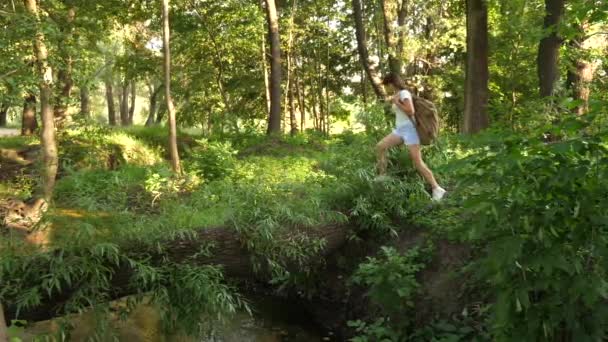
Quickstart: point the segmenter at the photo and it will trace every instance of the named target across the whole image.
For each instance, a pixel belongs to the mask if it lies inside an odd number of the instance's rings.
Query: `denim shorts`
[[[392,133],[400,137],[403,141],[405,145],[420,145],[420,140],[417,131],[413,123],[408,120],[408,121],[398,126],[394,129]]]

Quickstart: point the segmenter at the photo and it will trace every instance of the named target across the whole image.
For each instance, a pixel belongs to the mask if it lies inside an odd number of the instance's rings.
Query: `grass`
[[[9,149],[19,149],[24,148],[28,146],[35,145],[39,144],[39,138],[36,136],[12,136],[10,137],[0,137],[0,148]]]

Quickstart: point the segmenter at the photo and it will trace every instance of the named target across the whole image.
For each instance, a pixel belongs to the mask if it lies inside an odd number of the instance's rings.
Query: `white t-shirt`
[[[400,109],[397,105],[393,103],[392,108],[395,111],[396,115],[396,127],[399,127],[407,123],[410,123],[411,121],[408,115]],[[412,96],[410,92],[409,91],[404,89],[404,90],[399,91],[399,96],[402,101],[408,99],[412,100]]]

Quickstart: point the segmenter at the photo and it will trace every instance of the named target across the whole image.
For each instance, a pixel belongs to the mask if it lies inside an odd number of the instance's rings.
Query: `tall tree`
[[[24,100],[22,116],[22,120],[21,135],[26,136],[33,135],[38,127],[38,123],[36,117],[36,96],[32,94],[28,94]]]
[[[262,55],[262,66],[264,73],[265,98],[266,108],[266,115],[269,116],[271,111],[271,100],[269,79],[269,75],[267,63],[266,34],[262,34],[262,41],[261,45]],[[261,0],[262,10],[264,7],[264,0]]]
[[[129,89],[128,82],[125,80],[123,84],[120,87],[121,92],[119,97],[120,101],[120,113],[121,125],[124,126],[128,126],[129,124],[129,114],[128,116],[129,108],[128,104],[129,100]]]
[[[352,0],[353,12],[356,35],[358,52],[359,52],[359,58],[370,82],[375,93],[378,98],[382,98],[386,97],[386,93],[381,84],[381,81],[376,72],[372,67],[369,58],[367,43],[366,33],[363,21],[362,8],[361,0]]]
[[[0,103],[0,127],[6,127],[7,123],[7,118],[8,110],[9,108],[7,104],[2,103],[1,105]]]
[[[0,341],[9,341],[8,336],[7,328],[6,325],[6,321],[4,315],[4,310],[2,305],[0,302]]]
[[[465,86],[464,133],[476,133],[489,126],[489,120],[487,109],[489,95],[488,84],[489,75],[488,64],[488,21],[487,0],[466,0],[466,44],[467,48]]]
[[[69,6],[65,19],[58,16],[56,20],[59,24],[62,35],[62,42],[59,46],[59,50],[58,50],[61,61],[59,69],[57,73],[57,81],[58,93],[55,100],[54,114],[57,124],[61,125],[66,121],[68,112],[68,102],[71,95],[73,84],[72,74],[73,70],[73,59],[71,54],[69,51],[69,46],[72,40],[74,28],[74,23],[76,12],[74,6]]]
[[[565,0],[545,0],[545,6],[546,12],[543,25],[546,35],[541,40],[538,48],[537,63],[537,69],[539,81],[540,96],[545,97],[553,95],[555,84],[558,78],[559,72],[559,51],[562,41],[558,34],[558,27],[561,21],[564,11],[564,6]]]
[[[266,16],[270,41],[271,59],[270,86],[271,108],[268,123],[268,134],[276,134],[281,132],[281,59],[280,42],[278,16],[275,1],[273,0],[265,0]]]
[[[56,179],[58,164],[58,153],[55,138],[55,129],[53,111],[53,107],[51,103],[51,99],[52,79],[53,75],[52,70],[47,61],[48,55],[45,39],[44,32],[41,26],[36,0],[24,0],[24,4],[28,12],[33,19],[36,25],[36,35],[34,39],[34,53],[39,73],[40,80],[39,84],[41,109],[42,127],[41,137],[43,161],[43,168],[42,189],[44,198],[48,201],[51,199]]]
[[[169,117],[169,143],[171,159],[171,163],[173,170],[176,174],[181,174],[181,169],[179,156],[177,146],[176,114],[171,95],[171,91],[170,87],[171,83],[171,77],[170,68],[171,64],[170,47],[170,37],[169,14],[169,0],[162,0],[163,35],[163,48],[164,62],[163,66],[164,74],[165,98]]]
[[[114,99],[114,94],[112,82],[111,80],[105,80],[106,99],[108,111],[108,122],[110,126],[116,126],[117,122],[116,117],[116,113]]]
[[[158,96],[164,88],[162,84],[155,86],[153,82],[148,85],[150,95],[149,102],[149,114],[145,124],[147,127],[151,126],[155,124],[155,117],[158,107]]]
[[[392,74],[400,76],[402,67],[401,58],[398,54],[398,42],[395,33],[394,24],[397,18],[398,6],[397,0],[381,0],[384,28],[384,34],[386,45],[388,52],[388,57],[389,69]]]
[[[80,105],[81,103],[80,114],[85,118],[90,118],[90,98],[89,85],[85,84],[80,87]]]
[[[137,96],[136,83],[135,81],[131,81],[130,86],[130,100],[128,114],[128,124],[131,125],[133,124],[134,114],[135,110],[136,96]]]

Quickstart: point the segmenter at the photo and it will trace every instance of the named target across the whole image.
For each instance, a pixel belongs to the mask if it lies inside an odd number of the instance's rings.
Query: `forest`
[[[354,342],[415,341],[599,341],[608,340],[608,2],[604,0],[138,0],[0,0],[0,342],[43,341],[350,341]]]

